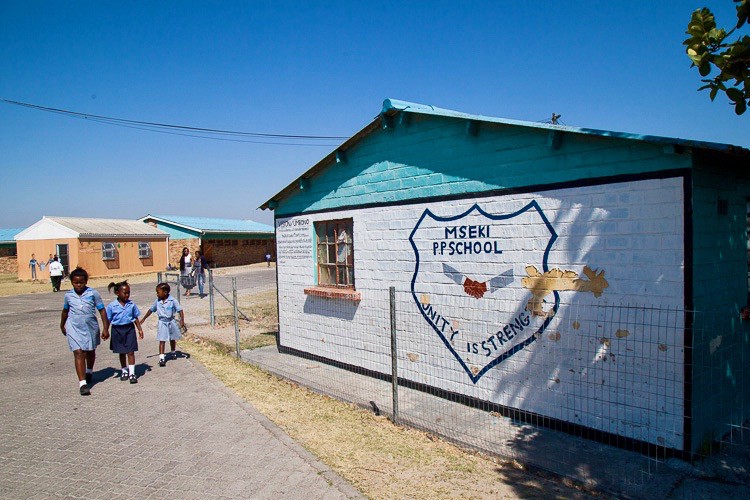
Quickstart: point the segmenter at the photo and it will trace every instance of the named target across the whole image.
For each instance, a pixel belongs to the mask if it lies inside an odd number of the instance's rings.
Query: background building
[[[24,228],[13,228],[11,229],[0,229],[0,273],[16,273],[18,265],[16,255],[16,243],[14,239],[15,235],[22,231]]]
[[[250,264],[265,261],[265,255],[270,252],[275,260],[274,237],[274,228],[268,225],[246,220],[216,218],[149,215],[139,219],[170,234],[169,249],[169,263],[177,268],[183,247],[188,247],[192,253],[200,249],[206,257],[211,267],[224,267]]]
[[[160,271],[165,270],[167,266],[167,233],[144,223],[131,220],[63,217],[45,217],[14,236],[19,257],[18,274],[20,280],[31,280],[31,272],[26,264],[33,252],[38,260],[46,262],[50,254],[57,254],[67,273],[78,266],[83,267],[92,277],[97,276],[120,275]]]

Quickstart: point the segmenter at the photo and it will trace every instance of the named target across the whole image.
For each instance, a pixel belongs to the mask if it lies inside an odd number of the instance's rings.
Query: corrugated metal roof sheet
[[[15,243],[14,237],[26,228],[12,228],[10,229],[0,229],[0,243]]]
[[[57,223],[78,233],[80,237],[109,237],[126,236],[130,237],[143,236],[162,236],[166,237],[167,233],[145,223],[138,221],[123,219],[73,218],[75,217],[44,217],[47,219]]]
[[[560,131],[565,132],[635,140],[659,144],[667,144],[726,152],[745,153],[750,153],[747,149],[729,144],[690,140],[658,136],[575,127],[536,122],[532,122],[499,118],[480,115],[475,115],[439,108],[433,106],[392,99],[386,99],[383,103],[382,114],[393,114],[400,111],[473,120],[477,121]]]
[[[205,233],[216,233],[220,232],[225,233],[231,232],[242,233],[274,233],[274,227],[250,220],[184,216],[160,215],[150,215],[150,214],[140,220],[145,220],[152,219],[170,223],[190,229],[201,231]]]
[[[497,118],[480,115],[475,115],[439,108],[433,106],[392,99],[384,99],[381,113],[370,123],[343,143],[337,148],[260,206],[260,209],[273,209],[277,202],[297,190],[300,181],[312,177],[335,161],[337,151],[346,151],[360,140],[374,131],[379,129],[383,116],[392,116],[400,112],[441,116],[483,122],[487,122],[542,129],[573,133],[642,141],[666,146],[671,145],[727,153],[735,155],[746,156],[750,155],[750,150],[735,145],[681,139],[592,129]]]

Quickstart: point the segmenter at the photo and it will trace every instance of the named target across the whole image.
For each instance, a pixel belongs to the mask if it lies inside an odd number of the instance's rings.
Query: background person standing
[[[63,266],[59,262],[55,255],[53,262],[49,266],[50,277],[52,282],[53,293],[59,291],[64,270]]]

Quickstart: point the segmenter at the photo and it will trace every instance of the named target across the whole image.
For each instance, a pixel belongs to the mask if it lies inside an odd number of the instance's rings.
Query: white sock
[[[123,374],[127,374],[128,372],[128,368],[123,366],[122,368],[122,372]]]
[[[165,358],[165,354],[160,354],[159,356],[160,360],[164,360]]]
[[[86,368],[86,374],[91,374],[93,373],[93,369],[91,368]]]
[[[128,365],[129,374],[132,376],[135,374],[135,365]]]
[[[79,383],[79,387],[81,387],[85,385],[86,385],[86,380],[84,379],[85,380],[80,380]]]
[[[173,350],[169,353],[174,356],[175,354],[175,350]]]

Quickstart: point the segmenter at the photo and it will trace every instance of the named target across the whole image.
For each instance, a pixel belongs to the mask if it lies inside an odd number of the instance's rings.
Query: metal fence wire
[[[435,433],[460,445],[521,462],[611,492],[638,496],[637,488],[652,481],[656,472],[669,474],[663,465],[671,460],[690,460],[708,453],[711,442],[736,443],[739,431],[747,432],[747,360],[742,359],[749,330],[739,319],[739,311],[692,312],[680,308],[600,303],[543,304],[536,316],[528,311],[511,309],[516,305],[492,303],[492,311],[482,306],[485,302],[432,293],[424,297],[408,291],[370,291],[361,303],[307,296],[304,322],[292,320],[280,310],[279,352],[268,348],[244,352],[245,359],[269,371],[319,392],[386,414],[396,422]],[[507,317],[518,318],[509,328],[487,326],[480,334],[481,341],[467,340],[460,331],[471,326],[475,331],[503,306]],[[460,319],[443,320],[442,311],[451,309]]]

